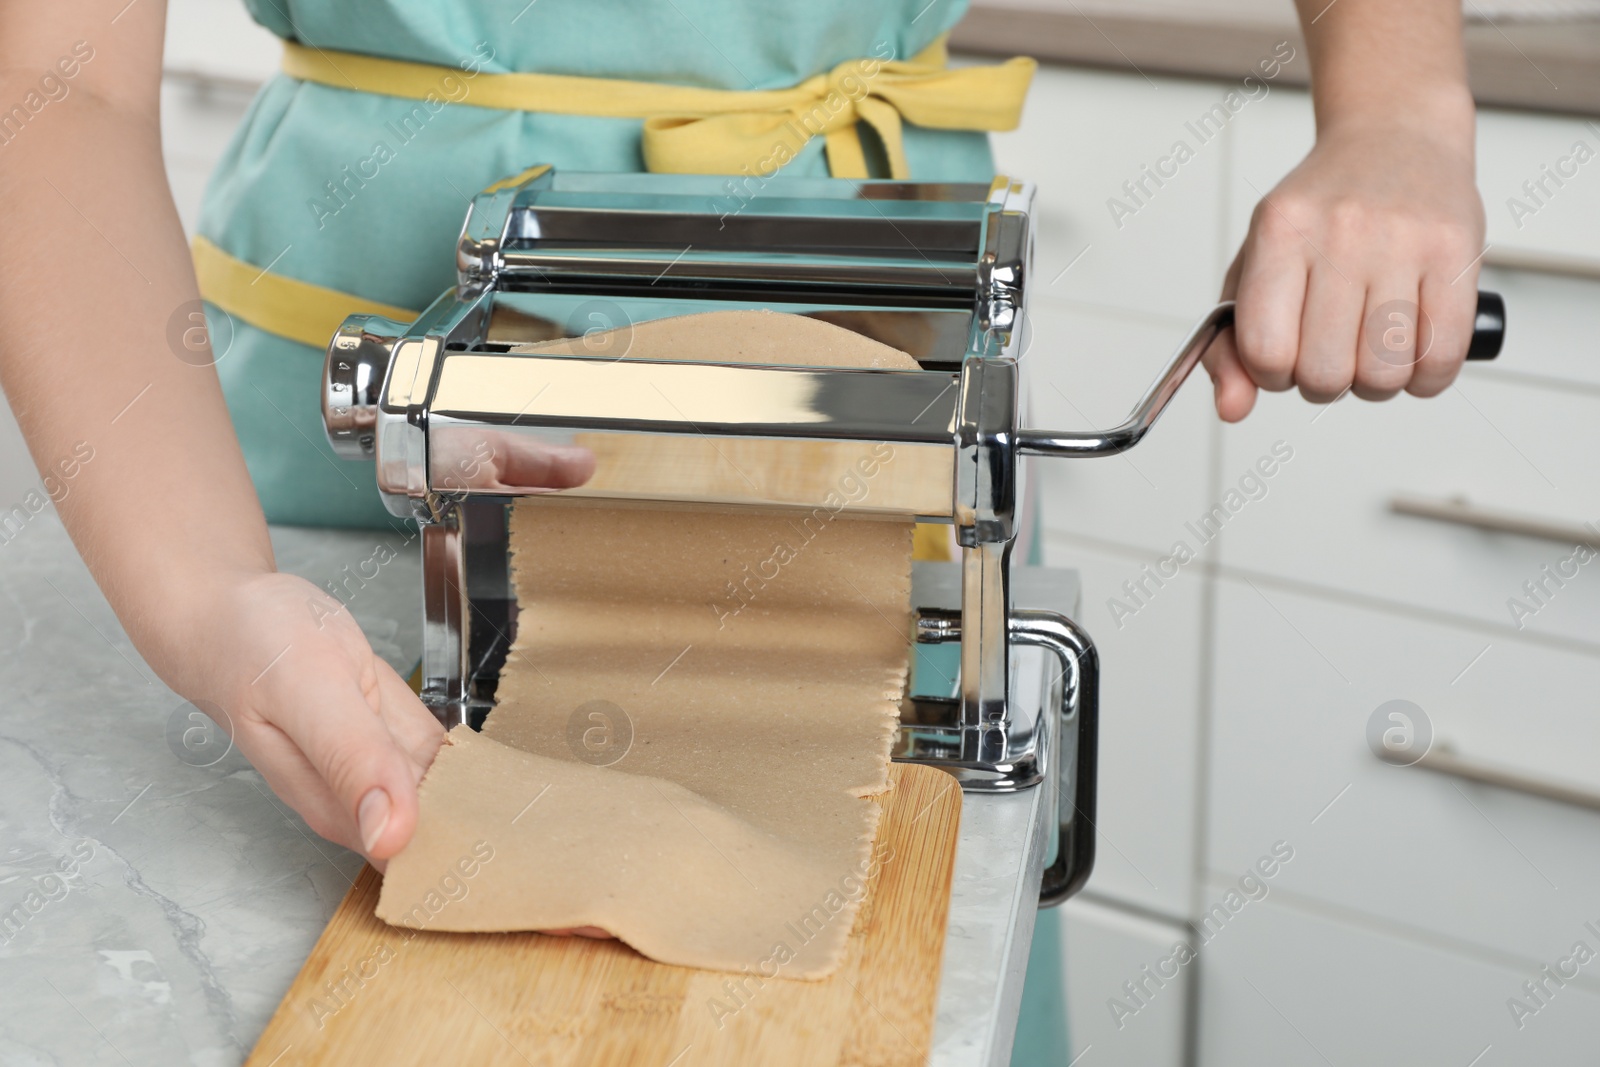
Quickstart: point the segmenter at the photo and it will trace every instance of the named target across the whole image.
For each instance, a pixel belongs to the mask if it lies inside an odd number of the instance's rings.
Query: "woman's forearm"
[[[0,228],[0,380],[41,473],[79,461],[57,504],[69,532],[142,654],[169,685],[192,697],[206,688],[202,665],[182,653],[206,613],[207,596],[231,578],[272,569],[271,547],[213,367],[182,342],[181,328],[200,305],[187,247],[168,189],[153,110],[125,109],[83,92],[51,105],[0,150],[0,202],[7,204],[7,224]],[[0,100],[20,99],[38,80],[32,72],[12,70],[0,77]]]
[[[1421,121],[1445,124],[1441,132],[1472,134],[1473,108],[1461,43],[1461,6],[1458,0],[1331,0],[1296,0],[1312,64],[1312,92],[1319,133],[1350,123]]]

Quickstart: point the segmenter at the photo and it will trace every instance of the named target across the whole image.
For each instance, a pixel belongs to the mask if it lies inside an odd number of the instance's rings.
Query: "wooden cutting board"
[[[389,926],[374,918],[381,877],[368,866],[347,894],[260,1039],[245,1067],[316,1067],[415,1064],[470,1064],[476,1067],[789,1067],[892,1067],[927,1063],[931,1042],[961,804],[961,792],[953,777],[929,767],[894,763],[875,849],[879,860],[851,933],[842,968],[822,981],[772,980],[658,964],[615,942],[534,934],[467,934],[415,931]]]

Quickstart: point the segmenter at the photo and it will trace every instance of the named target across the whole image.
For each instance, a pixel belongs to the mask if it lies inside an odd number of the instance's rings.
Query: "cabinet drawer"
[[[1486,214],[1488,242],[1495,248],[1577,257],[1600,264],[1595,238],[1600,232],[1600,137],[1592,123],[1572,117],[1487,109],[1478,116],[1478,179]]]
[[[1295,454],[1271,485],[1271,493],[1226,521],[1220,537],[1220,560],[1229,566],[1299,579],[1388,601],[1463,615],[1502,627],[1600,643],[1600,561],[1570,562],[1575,545],[1392,513],[1389,502],[1400,493],[1440,499],[1462,495],[1474,504],[1524,516],[1552,519],[1573,530],[1600,519],[1600,397],[1474,375],[1440,396],[1426,400],[1403,396],[1379,405],[1347,398],[1326,409],[1304,404],[1295,394],[1265,395],[1253,417],[1224,431],[1221,466],[1226,482],[1276,441],[1286,441]],[[1559,586],[1544,568],[1567,574]],[[1543,592],[1529,592],[1529,583],[1543,583]]]
[[[1600,279],[1490,266],[1481,273],[1480,287],[1501,293],[1506,302],[1507,328],[1504,349],[1497,362],[1471,368],[1469,375],[1533,375],[1600,388],[1600,360],[1595,360],[1595,349],[1600,343]]]
[[[1515,638],[1486,636],[1481,628],[1440,625],[1292,593],[1272,584],[1219,579],[1211,747],[1208,867],[1223,876],[1245,870],[1272,841],[1285,840],[1297,850],[1272,887],[1416,929],[1539,960],[1570,947],[1576,928],[1600,916],[1600,813],[1430,771],[1381,762],[1369,745],[1368,728],[1386,702],[1403,698],[1422,710],[1411,717],[1465,758],[1512,768],[1528,776],[1600,792],[1600,715],[1596,714],[1600,659]]]
[[[1537,976],[1538,962],[1520,968],[1506,961],[1492,961],[1305,913],[1272,899],[1250,904],[1200,955],[1203,969],[1197,1063],[1202,1067],[1234,1067],[1241,1064],[1298,1067],[1435,1064],[1530,1067],[1592,1063],[1600,1037],[1600,998],[1592,988],[1569,982],[1518,1029],[1507,1006],[1509,998],[1524,997],[1520,984]],[[1570,938],[1542,963],[1565,957],[1580,938],[1596,949],[1598,939],[1574,922]]]
[[[1052,566],[1077,568],[1084,587],[1081,622],[1096,643],[1101,659],[1100,728],[1098,757],[1097,852],[1089,887],[1093,892],[1176,918],[1187,915],[1196,861],[1194,800],[1198,788],[1199,714],[1204,578],[1198,573],[1186,573],[1162,588],[1135,617],[1113,619],[1105,601],[1125,579],[1138,577],[1142,561],[1136,556],[1111,556],[1057,540],[1046,543],[1046,560]]]
[[[1189,940],[1184,926],[1140,917],[1080,896],[1062,907],[1062,937],[1070,1047],[1058,1063],[1064,1065],[1079,1055],[1101,1067],[1181,1067],[1184,1063],[1185,1024],[1191,983],[1198,979],[1194,960],[1185,965],[1165,964],[1166,976],[1149,977],[1146,969],[1162,968],[1177,942]],[[1129,1010],[1126,982],[1143,983],[1142,1003]]]

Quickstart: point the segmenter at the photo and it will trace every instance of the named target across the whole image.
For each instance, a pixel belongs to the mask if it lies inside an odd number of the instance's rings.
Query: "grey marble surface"
[[[53,513],[45,512],[0,545],[0,681],[7,695],[0,731],[0,1067],[85,1067],[99,1064],[233,1066],[243,1062],[360,867],[360,858],[315,836],[221,735],[199,733],[190,707],[157,680],[133,649]],[[966,796],[933,1058],[938,1065],[989,1064],[1009,1047],[1017,981],[1025,965],[1039,871],[1043,790],[1006,797]],[[388,543],[400,555],[346,600],[381,655],[403,673],[411,670],[422,639],[417,546],[398,533],[275,529],[273,537],[281,568],[326,585]]]
[[[135,652],[53,514],[46,511],[0,546],[0,675],[6,695],[0,730],[0,1066],[134,1064],[232,1067],[242,1062],[359,868],[359,858],[314,836],[222,736],[184,738],[192,709],[160,682]],[[383,539],[403,553],[348,602],[381,655],[408,672],[420,645],[417,552],[398,533],[274,530],[280,566],[323,584],[368,557]]]

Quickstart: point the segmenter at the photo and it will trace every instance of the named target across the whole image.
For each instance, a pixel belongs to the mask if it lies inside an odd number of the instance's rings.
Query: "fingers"
[[[499,480],[506,486],[515,487],[556,489],[573,488],[585,484],[595,471],[596,457],[590,449],[579,446],[548,444],[503,434],[496,456]]]
[[[252,765],[262,776],[273,793],[282,798],[298,813],[315,833],[347,848],[358,849],[360,842],[352,819],[292,739],[270,722],[246,720],[240,727],[235,740]]]
[[[1369,286],[1361,321],[1352,391],[1361,399],[1375,401],[1389,399],[1407,386],[1413,376],[1416,362],[1435,340],[1428,318],[1419,314],[1418,281],[1415,276],[1402,276],[1385,280]]]
[[[1303,238],[1271,202],[1263,199],[1241,256],[1234,332],[1238,356],[1243,369],[1257,386],[1270,391],[1285,391],[1295,383],[1296,364],[1301,355],[1303,309],[1306,303],[1309,272]]]
[[[1299,356],[1293,372],[1294,381],[1304,398],[1315,403],[1329,403],[1341,396],[1351,385],[1355,375],[1361,318],[1365,300],[1365,289],[1349,280],[1328,264],[1320,264],[1312,269],[1305,294]]]
[[[1219,416],[1226,422],[1238,422],[1252,411],[1259,389],[1241,365],[1237,352],[1234,329],[1230,328],[1219,333],[1202,357],[1202,362],[1213,381],[1215,406]]]
[[[391,731],[382,710],[382,701],[399,699],[376,672],[362,687],[345,661],[305,649],[299,663],[285,663],[270,696],[274,706],[284,710],[273,720],[299,748],[336,800],[343,818],[353,827],[362,852],[374,859],[388,858],[401,850],[411,837],[417,818],[417,784],[422,772],[411,752]],[[297,650],[291,648],[285,660],[295,657]]]
[[[1388,399],[1409,386],[1419,357],[1418,280],[1403,273],[1368,284],[1364,273],[1353,277],[1316,253],[1288,221],[1272,214],[1276,209],[1264,201],[1254,230],[1231,267],[1224,294],[1237,283],[1235,326],[1212,343],[1203,360],[1212,378],[1218,415],[1230,423],[1242,419],[1253,407],[1257,389],[1283,390],[1296,385],[1306,399],[1316,403],[1333,402],[1348,390],[1367,400]]]
[[[1295,385],[1308,400],[1327,403],[1348,390],[1367,400],[1383,400],[1405,390],[1424,397],[1441,391],[1454,379],[1470,337],[1475,279],[1466,277],[1483,237],[1482,204],[1473,180],[1470,115],[1464,111],[1417,123],[1355,124],[1320,132],[1315,149],[1258,204],[1238,259],[1235,355],[1247,376],[1262,389],[1281,390]],[[1227,351],[1220,348],[1208,363],[1220,388],[1227,380]]]
[[[394,740],[407,752],[419,781],[438,753],[446,733],[445,728],[394,669],[382,660],[376,660],[380,700],[380,714]]]
[[[1234,327],[1230,326],[1219,332],[1202,356],[1201,361],[1213,383],[1214,404],[1219,415],[1225,422],[1236,422],[1247,416],[1254,405],[1258,390],[1239,361]],[[1222,300],[1235,300],[1245,251],[1242,246],[1227,269],[1221,293]]]
[[[1421,280],[1419,298],[1422,313],[1432,327],[1432,345],[1419,358],[1406,390],[1417,397],[1435,396],[1446,389],[1459,373],[1471,340],[1477,301],[1476,274],[1476,270],[1450,281],[1442,272],[1429,271]]]
[[[597,462],[591,450],[581,446],[547,443],[516,433],[485,432],[481,435],[450,435],[445,437],[432,457],[430,467],[437,486],[446,491],[477,489],[495,490],[508,488],[555,489],[573,488],[586,483],[593,475]]]
[[[245,718],[235,741],[274,792],[287,801],[316,833],[347,848],[363,852],[381,872],[388,857],[403,848],[414,828],[414,815],[408,823],[406,812],[414,809],[416,786],[441,745],[445,730],[392,668],[376,660],[378,715],[356,685],[344,691],[357,694],[358,704],[336,699],[294,706],[314,708],[312,716],[280,715],[273,719]],[[388,773],[338,753],[357,748],[367,748],[370,763],[383,763],[392,772],[398,762],[404,773]],[[377,792],[389,802],[387,823],[373,848],[364,838],[385,817]],[[314,740],[303,727],[306,718],[319,720],[324,729]],[[375,717],[383,728],[381,734],[369,728]],[[352,721],[358,726],[352,733],[341,724]],[[336,789],[330,776],[337,775],[343,783]],[[280,697],[276,690],[268,699]]]
[[[416,827],[418,783],[443,742],[444,729],[395,671],[375,655],[362,632],[337,601],[305,580],[284,574],[268,574],[243,582],[232,593],[223,627],[238,631],[246,665],[227,686],[222,702],[235,710],[237,745],[280,797],[294,808],[319,835],[362,852],[378,866],[405,847]],[[330,609],[319,615],[305,609],[326,603]],[[256,674],[256,661],[267,665]]]

